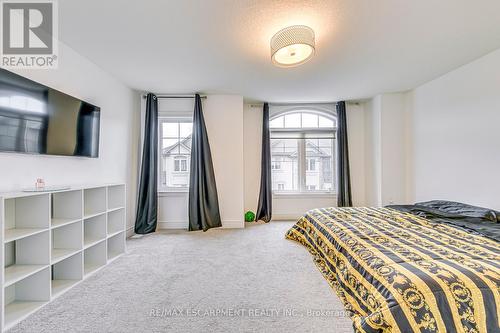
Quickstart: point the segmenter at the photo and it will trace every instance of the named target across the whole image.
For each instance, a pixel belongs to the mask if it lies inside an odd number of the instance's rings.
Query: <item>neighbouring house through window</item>
[[[175,157],[174,162],[174,171],[179,172],[187,172],[188,169],[187,164],[188,157],[186,156],[182,156],[178,157]]]
[[[309,171],[315,171],[315,168],[316,162],[315,158],[307,158],[306,161],[306,170]]]
[[[292,107],[291,110],[285,110],[271,117],[270,123],[271,141],[271,154],[272,184],[274,193],[333,193],[336,188],[335,184],[336,180],[334,167],[336,156],[336,145],[335,138],[337,122],[334,112],[319,111],[314,109]]]
[[[192,118],[172,118],[168,117],[159,119],[159,136],[160,140],[159,147],[159,191],[186,191],[189,186],[189,176],[191,145],[192,123]]]

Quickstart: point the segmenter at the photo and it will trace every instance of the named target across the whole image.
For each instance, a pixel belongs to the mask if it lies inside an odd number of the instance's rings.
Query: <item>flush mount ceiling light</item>
[[[302,25],[297,25],[293,26],[287,27],[277,32],[272,38],[270,43],[271,47],[271,55],[273,64],[280,67],[292,67],[297,66],[306,62],[314,55],[315,49],[315,37],[314,32],[310,27]]]

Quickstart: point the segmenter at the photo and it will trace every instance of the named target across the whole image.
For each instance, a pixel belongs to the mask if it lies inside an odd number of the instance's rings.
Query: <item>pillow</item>
[[[500,222],[500,212],[490,209],[479,207],[457,202],[441,200],[434,200],[430,201],[417,203],[414,205],[421,206],[431,208],[444,212],[458,215],[466,217],[472,217],[479,218],[487,220],[494,222]]]

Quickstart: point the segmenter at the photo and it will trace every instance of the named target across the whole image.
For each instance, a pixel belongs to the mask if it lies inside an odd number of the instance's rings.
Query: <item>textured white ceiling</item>
[[[190,93],[194,92],[239,94],[250,100],[277,102],[316,102],[366,98],[378,93],[407,90],[443,74],[500,47],[500,0],[322,0],[312,1],[284,0],[180,0],[176,1],[144,0],[127,1],[119,0],[59,0],[60,37],[63,41],[132,88],[160,93]],[[310,61],[299,67],[286,69],[275,67],[270,62],[269,40],[281,28],[294,24],[306,24],[315,30],[317,42],[316,56]]]

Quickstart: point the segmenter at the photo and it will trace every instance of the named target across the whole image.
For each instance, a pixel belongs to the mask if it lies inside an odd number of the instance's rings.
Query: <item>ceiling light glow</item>
[[[283,29],[277,32],[272,38],[270,43],[271,47],[271,58],[274,65],[281,67],[293,67],[304,63],[311,59],[315,51],[315,38],[314,31],[309,27],[302,25],[295,25]]]

